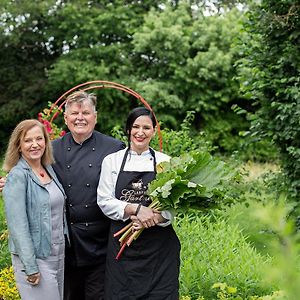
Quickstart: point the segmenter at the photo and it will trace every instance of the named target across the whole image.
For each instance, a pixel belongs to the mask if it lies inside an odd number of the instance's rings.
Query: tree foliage
[[[213,1],[218,13],[206,15],[207,1],[89,1],[85,0],[67,1],[58,1],[50,0],[39,2],[2,0],[3,4],[0,13],[0,85],[3,93],[0,102],[0,142],[2,147],[11,130],[19,120],[30,117],[36,117],[38,112],[50,101],[54,101],[67,90],[76,85],[91,80],[102,80],[115,81],[128,86],[142,95],[154,109],[159,119],[166,127],[177,129],[188,111],[196,111],[193,125],[196,130],[207,128],[214,132],[226,129],[226,134],[220,134],[213,143],[227,151],[232,151],[239,143],[227,143],[225,139],[248,126],[243,117],[232,113],[231,105],[245,100],[239,93],[234,62],[240,55],[233,42],[240,33],[242,13],[233,7],[238,1]],[[126,113],[138,103],[129,95],[113,90],[96,90],[99,100],[99,115],[98,128],[106,132],[125,119]],[[233,128],[232,124],[236,124],[239,128]]]
[[[3,4],[0,11],[0,84],[1,88],[0,111],[0,136],[2,146],[6,136],[17,122],[25,118],[37,116],[37,112],[46,105],[47,101],[54,101],[64,92],[75,85],[93,79],[107,79],[119,81],[126,83],[131,66],[127,59],[130,52],[130,42],[133,31],[143,22],[143,15],[151,8],[157,7],[160,2],[156,1],[143,1],[143,5],[138,1],[121,1],[114,1],[114,5],[109,1],[51,1],[17,1],[2,0]]]
[[[245,57],[240,63],[240,76],[242,84],[242,88],[246,95],[256,101],[257,111],[252,119],[252,129],[254,134],[272,138],[279,148],[282,156],[284,167],[291,181],[294,194],[299,196],[300,188],[300,132],[299,128],[300,112],[300,92],[299,88],[300,68],[300,8],[299,1],[291,0],[262,0],[260,6],[254,7],[252,11],[249,15],[249,20],[246,28],[249,32],[244,49],[245,53]]]
[[[2,129],[0,132],[0,138],[3,142],[3,137],[13,128],[16,122],[34,115],[31,110],[35,105],[39,105],[41,98],[45,91],[41,87],[45,86],[47,80],[44,73],[46,68],[53,63],[53,56],[49,54],[46,48],[47,41],[47,37],[44,33],[43,28],[47,27],[49,22],[46,13],[52,1],[35,3],[27,1],[22,5],[12,4],[11,1],[2,1],[4,5],[1,7],[0,22],[1,26],[0,43],[0,84],[1,90],[0,107],[0,125]]]

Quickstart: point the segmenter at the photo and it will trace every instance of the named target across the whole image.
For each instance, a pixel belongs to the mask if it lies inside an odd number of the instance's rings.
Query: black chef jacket
[[[124,148],[124,144],[118,140],[96,131],[94,131],[91,137],[86,140],[81,144],[76,143],[70,133],[59,139],[53,141],[53,146],[55,162],[53,167],[57,175],[65,190],[67,197],[66,204],[68,225],[70,234],[71,246],[66,248],[66,263],[76,266],[85,266],[94,265],[105,261],[106,250],[107,246],[110,221],[102,212],[97,204],[97,190],[101,169],[102,160],[109,154]]]

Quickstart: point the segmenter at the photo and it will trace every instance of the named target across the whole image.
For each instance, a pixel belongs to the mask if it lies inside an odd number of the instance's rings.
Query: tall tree
[[[20,1],[2,0],[3,4],[0,11],[0,85],[1,89],[0,112],[0,145],[2,145],[11,129],[15,126],[16,122],[29,117],[36,117],[38,111],[46,105],[47,101],[53,101],[65,91],[77,84],[92,79],[123,80],[127,77],[128,71],[131,67],[128,58],[130,54],[132,36],[135,30],[143,21],[143,16],[151,7],[157,7],[162,1],[113,1],[89,1],[85,0],[67,1],[57,1],[53,0],[41,1]]]
[[[0,12],[0,76],[0,86],[1,90],[0,107],[0,127],[6,130],[0,130],[0,143],[3,144],[3,137],[14,127],[15,123],[24,118],[33,117],[32,111],[32,107],[38,104],[44,92],[41,88],[46,84],[45,69],[52,64],[56,56],[48,52],[47,45],[49,37],[45,34],[45,30],[49,25],[49,11],[54,5],[54,1],[32,3],[28,1],[24,2],[7,1],[3,1]]]
[[[151,10],[139,31],[135,33],[133,41],[134,47],[134,58],[133,62],[137,70],[136,74],[141,79],[138,83],[138,89],[164,114],[163,119],[170,126],[175,126],[188,109],[196,111],[196,127],[205,127],[212,132],[219,132],[215,136],[217,144],[230,151],[238,145],[234,141],[228,142],[228,137],[245,128],[245,121],[230,110],[232,104],[244,101],[239,92],[238,82],[234,78],[236,74],[235,62],[239,55],[238,51],[233,42],[240,34],[241,22],[243,14],[235,9],[221,15],[204,16],[204,10],[194,10],[185,3],[180,3],[175,10],[172,6],[166,8],[162,11]]]
[[[215,141],[225,149],[232,151],[237,145],[233,142],[228,143],[228,137],[233,135],[245,125],[244,120],[231,112],[231,104],[245,100],[238,94],[238,87],[234,78],[236,73],[234,62],[239,55],[232,41],[240,34],[239,23],[242,13],[237,10],[226,10],[219,14],[206,16],[205,8],[200,5],[200,1],[162,1],[120,1],[81,0],[67,1],[44,1],[40,2],[3,0],[5,4],[1,9],[0,36],[0,85],[3,91],[0,101],[0,128],[6,128],[10,130],[0,130],[1,143],[18,120],[29,117],[36,117],[37,113],[49,101],[54,101],[64,92],[77,84],[91,80],[100,79],[122,83],[142,94],[147,101],[153,106],[159,117],[168,127],[176,128],[188,110],[196,111],[195,125],[197,129],[204,126],[215,134]],[[128,95],[113,90],[97,91],[100,101],[98,126],[104,131],[108,131],[115,124],[119,124],[128,109],[137,104]],[[233,4],[237,1],[227,1]]]

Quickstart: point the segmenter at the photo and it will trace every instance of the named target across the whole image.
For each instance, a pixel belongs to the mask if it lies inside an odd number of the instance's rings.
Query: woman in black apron
[[[130,147],[108,156],[104,159],[98,189],[98,203],[103,212],[112,219],[107,254],[105,289],[105,300],[179,300],[178,292],[179,286],[178,282],[180,258],[180,243],[170,223],[172,216],[170,212],[165,211],[157,213],[147,206],[152,202],[145,193],[148,183],[155,179],[156,169],[156,164],[169,159],[167,155],[149,148],[149,144],[155,132],[155,120],[152,114],[148,109],[142,107],[132,110],[128,117],[126,127]],[[119,237],[114,238],[113,234],[118,231],[131,221],[130,218],[137,219],[138,226],[146,227],[140,235],[130,246],[125,248],[120,258],[115,260],[120,248]]]

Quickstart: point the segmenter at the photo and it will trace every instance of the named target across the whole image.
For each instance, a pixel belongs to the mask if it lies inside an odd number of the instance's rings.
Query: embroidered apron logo
[[[144,184],[142,179],[140,179],[136,182],[132,182],[131,187],[133,188],[129,189],[124,189],[121,191],[121,195],[120,200],[132,203],[135,202],[140,202],[144,201],[147,202],[151,202],[150,197],[145,195],[146,189],[147,188]]]

